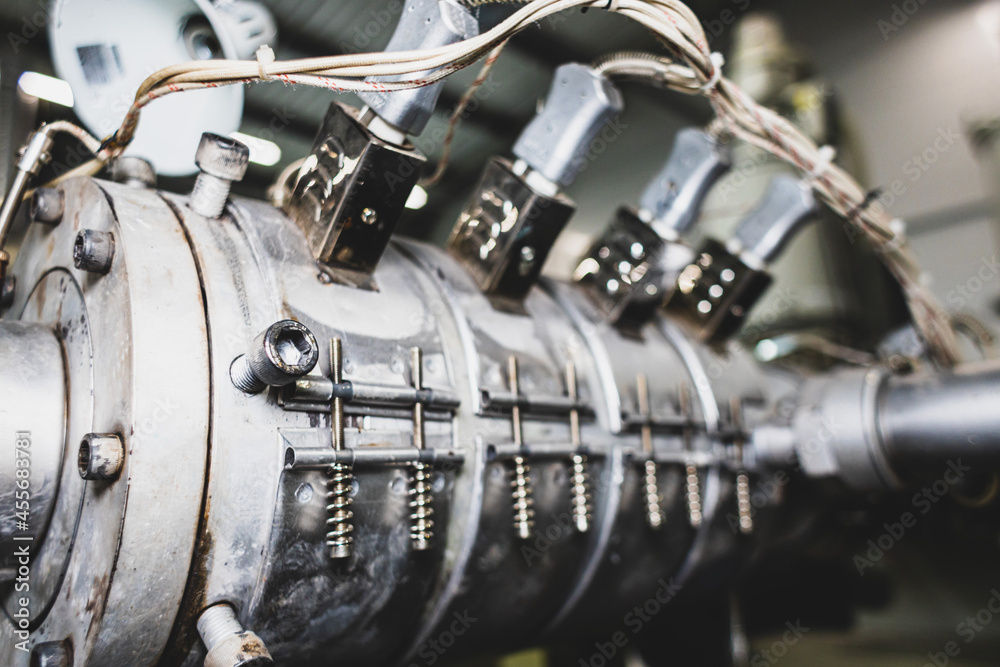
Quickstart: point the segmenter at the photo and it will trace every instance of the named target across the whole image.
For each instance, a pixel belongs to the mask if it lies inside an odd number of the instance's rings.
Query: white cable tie
[[[700,89],[703,94],[711,94],[717,87],[722,79],[723,73],[722,71],[725,64],[725,58],[723,54],[719,52],[714,52],[709,56],[714,68],[710,80],[704,85]]]
[[[275,62],[275,55],[273,51],[267,44],[260,46],[256,53],[256,59],[258,64],[259,78],[265,81],[271,81],[277,78],[267,72],[267,68]]]
[[[826,145],[818,149],[819,157],[811,171],[805,177],[807,181],[812,182],[818,181],[828,170],[836,158],[837,152],[835,148],[829,145]]]

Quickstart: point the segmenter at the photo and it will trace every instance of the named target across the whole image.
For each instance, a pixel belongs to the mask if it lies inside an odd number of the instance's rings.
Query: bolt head
[[[115,243],[113,235],[107,232],[85,229],[78,233],[75,240],[73,252],[74,264],[77,269],[94,273],[105,274],[110,270],[114,258]]]
[[[253,373],[260,381],[269,386],[278,387],[287,385],[306,375],[314,369],[319,359],[319,346],[314,335],[305,325],[293,320],[283,320],[274,324],[256,338],[247,354],[247,360]]]
[[[16,294],[16,276],[8,275],[3,280],[2,285],[0,285],[0,309],[4,310],[10,308],[13,304]]]
[[[72,663],[72,644],[68,641],[57,641],[53,642],[46,642],[36,645],[32,651],[29,663],[31,667],[69,667]]]
[[[240,181],[246,173],[249,162],[249,147],[234,139],[211,133],[203,133],[196,155],[195,162],[201,171],[216,177],[230,181]]]
[[[124,446],[120,437],[115,434],[98,434],[92,433],[85,436],[81,441],[78,458],[78,467],[81,477],[86,480],[97,480],[108,481],[117,479],[123,466],[124,458]]]
[[[65,206],[65,196],[62,190],[50,188],[38,188],[32,196],[29,205],[29,214],[32,222],[39,222],[52,225],[57,225],[63,217]]]
[[[120,156],[113,161],[110,166],[110,177],[116,182],[139,188],[155,188],[157,180],[157,176],[153,165],[145,159],[133,156]]]

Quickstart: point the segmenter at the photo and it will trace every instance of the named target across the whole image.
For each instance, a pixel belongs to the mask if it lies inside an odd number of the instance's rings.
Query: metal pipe
[[[964,463],[1000,468],[1000,363],[991,363],[955,373],[898,377],[885,381],[878,399],[878,428],[885,451],[893,465],[905,470],[943,467],[947,461],[961,458]]]

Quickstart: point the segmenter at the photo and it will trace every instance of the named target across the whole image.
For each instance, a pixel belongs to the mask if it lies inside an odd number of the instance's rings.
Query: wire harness
[[[706,96],[717,115],[709,130],[718,135],[731,135],[787,161],[807,177],[817,196],[847,221],[845,231],[868,239],[902,287],[914,322],[935,362],[946,368],[960,360],[951,319],[927,287],[925,279],[905,239],[886,210],[845,171],[833,163],[830,156],[780,115],[758,104],[722,74],[722,57],[711,51],[706,35],[693,10],[678,0],[537,0],[528,2],[494,28],[475,37],[446,46],[425,50],[346,55],[271,62],[268,56],[249,61],[212,60],[177,64],[154,73],[143,82],[119,129],[97,148],[98,161],[106,162],[122,153],[134,136],[143,107],[163,96],[184,91],[261,81],[279,81],[287,85],[309,85],[341,92],[388,92],[430,85],[490,55],[487,67],[496,59],[495,50],[518,32],[551,15],[576,8],[606,9],[629,17],[653,32],[667,48],[670,55],[626,54],[606,59],[598,68],[607,76],[643,79],[686,94]],[[390,81],[379,79],[410,74],[415,78]]]

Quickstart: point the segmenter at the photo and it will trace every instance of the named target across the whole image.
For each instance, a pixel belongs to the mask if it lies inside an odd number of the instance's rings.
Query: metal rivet
[[[378,218],[378,214],[374,209],[365,207],[361,213],[361,221],[365,224],[369,225],[373,225],[377,222]]]

